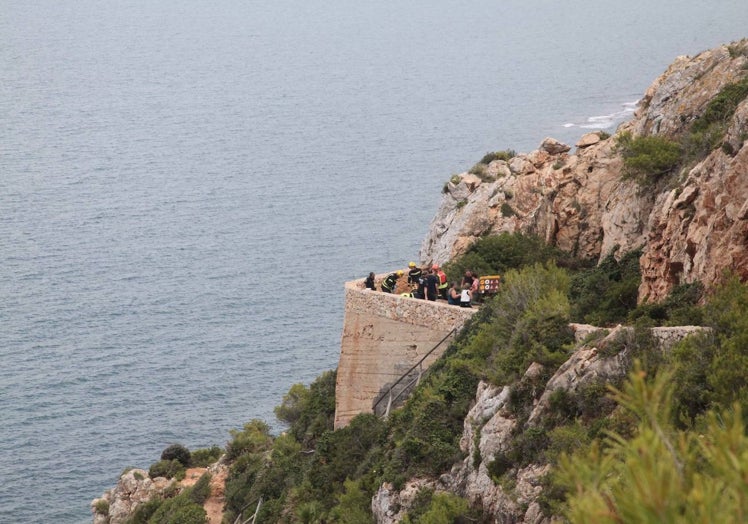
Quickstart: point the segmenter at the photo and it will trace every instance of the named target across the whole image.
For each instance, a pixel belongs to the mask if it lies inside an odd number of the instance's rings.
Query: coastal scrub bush
[[[580,271],[573,276],[570,293],[571,307],[571,317],[573,321],[602,326],[625,322],[630,311],[636,307],[641,274],[639,265],[640,251],[632,251],[622,256],[618,261],[611,252],[597,267]]]
[[[734,59],[740,56],[748,57],[748,39],[744,39],[734,42],[727,46],[730,57]]]
[[[432,493],[427,505],[411,516],[411,512],[408,513],[403,520],[403,524],[464,524],[480,522],[480,514],[471,510],[466,500],[450,493]]]
[[[748,412],[748,384],[745,380],[745,371],[748,367],[748,317],[744,314],[748,307],[748,288],[734,275],[729,278],[710,296],[704,309],[704,321],[713,331],[687,338],[674,347],[670,354],[670,362],[673,372],[676,423],[682,426],[693,426],[701,419],[704,412],[709,409],[725,409],[737,401],[744,412]]]
[[[138,505],[125,522],[125,524],[148,524],[149,520],[163,503],[163,499],[159,497],[154,497],[149,500]]]
[[[191,467],[206,467],[216,462],[224,452],[224,450],[218,446],[215,445],[209,448],[202,448],[191,452]]]
[[[210,497],[211,491],[210,483],[212,478],[212,474],[205,472],[191,488],[188,492],[188,498],[193,502],[201,506],[205,503],[206,500]]]
[[[538,237],[531,235],[502,233],[497,235],[491,235],[480,238],[469,247],[464,255],[455,258],[444,265],[444,269],[450,281],[455,281],[459,282],[466,270],[470,270],[479,275],[503,274],[510,269],[517,269],[537,263],[544,263],[550,260],[555,260],[561,265],[572,265],[570,256],[558,249],[545,243]]]
[[[281,405],[274,408],[274,413],[279,420],[289,425],[293,425],[299,420],[309,401],[310,393],[309,389],[302,384],[298,383],[291,386],[289,390],[283,397]]]
[[[502,151],[489,152],[484,155],[479,162],[481,164],[487,165],[496,160],[508,161],[517,155],[514,150],[500,150]]]
[[[507,161],[516,156],[516,152],[512,150],[505,150],[501,151],[491,152],[485,154],[480,161],[470,168],[468,172],[477,176],[484,182],[491,182],[495,181],[495,177],[488,175],[486,169],[490,163],[496,160],[502,160]]]
[[[94,511],[98,514],[108,516],[110,507],[109,502],[105,499],[98,499],[94,505]]]
[[[184,478],[185,472],[185,468],[183,464],[174,458],[173,460],[161,460],[151,465],[149,469],[149,477],[151,478],[164,477],[168,479],[173,478]]]
[[[571,523],[603,523],[634,522],[649,523],[672,522],[715,522],[736,523],[745,521],[745,509],[748,505],[748,491],[743,474],[748,468],[748,439],[740,406],[734,405],[727,410],[711,411],[706,414],[703,428],[698,431],[676,431],[670,423],[671,376],[667,373],[659,373],[651,381],[646,373],[634,369],[623,388],[614,395],[616,402],[639,419],[637,431],[629,439],[613,433],[603,444],[597,442],[569,457],[563,456],[556,479],[569,493],[567,517]]]
[[[732,154],[731,146],[723,141],[729,122],[738,106],[748,95],[748,76],[737,82],[725,85],[716,96],[709,101],[703,114],[694,120],[688,132],[683,138],[683,146],[690,160],[697,160],[705,157],[712,151],[721,145],[725,146],[727,154]]]
[[[323,373],[307,388],[300,384],[294,385],[284,397],[281,406],[276,407],[275,414],[282,421],[290,424],[289,431],[302,445],[308,448],[312,448],[316,439],[325,432],[333,429],[335,410],[335,393],[336,371],[328,371]]]
[[[227,460],[233,460],[244,454],[268,451],[272,445],[272,438],[269,432],[269,426],[263,421],[259,419],[255,419],[245,424],[242,430],[231,430],[230,432],[232,439],[227,446]]]
[[[191,454],[187,447],[180,444],[173,444],[164,449],[161,455],[161,460],[169,461],[172,460],[178,460],[184,467],[188,467],[191,462]]]
[[[624,178],[631,178],[643,185],[652,185],[666,175],[674,171],[681,161],[683,152],[680,144],[664,137],[654,135],[650,136],[640,136],[634,137],[629,131],[618,134],[616,146],[623,159],[624,165]]]
[[[628,322],[635,322],[645,319],[651,320],[652,325],[661,326],[702,325],[704,321],[704,310],[700,303],[704,295],[704,286],[699,282],[692,282],[679,285],[673,289],[663,302],[655,303],[640,304],[628,314]]]
[[[183,494],[176,497],[163,501],[158,508],[148,520],[148,524],[204,524],[208,522],[207,514],[202,506],[195,503],[187,496]]]
[[[714,124],[726,124],[732,117],[739,104],[748,96],[748,76],[735,83],[725,85],[715,97],[711,99],[702,115],[694,121],[691,127],[692,132],[704,131]]]
[[[374,524],[374,519],[370,509],[371,503],[371,497],[368,492],[362,489],[362,480],[353,480],[347,479],[344,483],[344,489],[342,493],[337,496],[337,503],[331,512],[331,521],[340,524]]]

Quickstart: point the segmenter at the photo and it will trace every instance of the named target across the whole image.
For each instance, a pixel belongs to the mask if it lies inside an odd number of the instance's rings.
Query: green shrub
[[[269,426],[261,420],[257,419],[253,420],[245,424],[242,431],[232,430],[230,433],[233,438],[227,446],[227,460],[233,460],[246,453],[255,453],[267,451],[272,447],[272,438],[269,433]]]
[[[151,465],[149,469],[149,477],[151,478],[164,477],[169,479],[183,477],[185,473],[185,466],[179,461],[175,459],[171,460],[161,460]]]
[[[167,461],[176,460],[180,462],[185,467],[189,467],[191,460],[191,453],[186,447],[180,444],[173,444],[164,449],[161,455],[161,460]]]
[[[573,277],[570,294],[571,306],[571,316],[574,321],[589,323],[594,325],[603,326],[625,322],[630,311],[637,306],[638,289],[641,279],[639,264],[640,251],[633,251],[626,254],[618,261],[613,254],[608,255],[597,267],[580,271]]]
[[[699,132],[707,129],[714,124],[726,124],[732,117],[739,104],[748,96],[748,77],[741,80],[732,84],[725,85],[717,95],[708,103],[704,112],[700,117],[695,120],[691,127],[691,132]]]
[[[501,150],[503,151],[498,151],[486,153],[482,158],[479,163],[487,165],[496,160],[501,160],[508,161],[516,156],[516,152],[512,150]]]
[[[166,500],[161,503],[158,508],[148,520],[149,524],[204,524],[208,522],[207,515],[203,507],[193,502],[187,497],[181,495],[170,499]]]
[[[643,136],[635,137],[629,132],[622,132],[617,139],[617,148],[623,158],[624,166],[624,177],[633,178],[643,185],[651,185],[664,176],[674,171],[681,161],[683,152],[681,145],[661,136]]]
[[[420,501],[417,499],[418,507],[410,511],[403,521],[403,524],[466,524],[479,521],[479,515],[470,509],[468,502],[464,499],[449,493],[433,493],[428,490],[423,490],[425,494]],[[424,503],[428,496],[428,504]]]
[[[341,524],[373,524],[374,520],[371,510],[371,495],[363,489],[360,480],[355,481],[348,479],[344,483],[344,489],[342,493],[337,496],[337,504],[331,512],[332,521]]]
[[[675,346],[670,353],[668,362],[673,371],[675,421],[681,427],[693,427],[708,409],[726,409],[737,401],[744,410],[748,410],[748,385],[745,380],[744,371],[748,365],[748,319],[744,313],[748,308],[748,288],[736,277],[731,277],[716,289],[704,308],[704,321],[713,331],[700,334],[690,337]]]
[[[294,384],[284,396],[280,406],[275,407],[274,412],[277,418],[284,423],[291,425],[297,422],[305,409],[310,397],[310,391],[302,384]]]
[[[216,462],[224,452],[224,450],[218,446],[214,446],[207,448],[197,449],[191,453],[191,466],[196,467],[206,467]]]
[[[105,499],[98,499],[94,505],[94,511],[98,514],[106,516],[110,515],[109,514],[109,510],[110,506],[108,501]]]
[[[734,42],[727,46],[730,57],[734,59],[740,56],[748,57],[748,40],[742,38],[742,40]]]
[[[149,500],[137,506],[126,521],[126,524],[148,524],[151,518],[159,508],[164,500],[158,497],[154,497]]]
[[[490,235],[479,239],[469,247],[465,254],[443,265],[449,281],[460,281],[465,271],[470,270],[479,275],[503,274],[508,270],[513,268],[517,269],[537,263],[544,263],[551,260],[555,260],[561,265],[573,265],[569,255],[547,244],[537,237],[531,235],[502,233],[498,235]],[[502,207],[502,214],[514,211],[506,202]]]
[[[702,429],[690,432],[676,431],[670,424],[670,376],[666,373],[658,374],[651,382],[641,369],[632,372],[623,389],[615,395],[617,403],[636,416],[639,421],[637,431],[629,438],[614,434],[606,441],[605,451],[598,442],[587,448],[582,448],[570,458],[562,457],[557,479],[560,486],[568,490],[569,496],[566,517],[573,523],[609,523],[630,522],[649,523],[674,522],[715,522],[736,523],[745,521],[745,509],[748,505],[748,494],[743,473],[748,469],[748,440],[739,405],[725,412],[708,412]]]
[[[588,427],[578,421],[575,421],[570,424],[556,427],[549,431],[548,438],[549,444],[546,454],[546,458],[554,465],[562,454],[571,454],[579,450],[588,448],[592,440],[588,431]]]
[[[188,498],[193,502],[201,506],[204,505],[205,501],[210,497],[211,491],[210,483],[212,478],[211,474],[206,472],[198,480],[189,491]]]
[[[517,215],[516,214],[514,210],[508,203],[504,202],[503,202],[501,206],[501,213],[503,217],[507,218],[513,216]]]
[[[315,440],[326,431],[332,430],[335,416],[335,391],[336,371],[327,371],[322,374],[312,383],[307,391],[302,391],[305,387],[295,384],[284,398],[284,402],[278,409],[276,415],[286,417],[291,425],[289,431],[304,447],[313,448]]]

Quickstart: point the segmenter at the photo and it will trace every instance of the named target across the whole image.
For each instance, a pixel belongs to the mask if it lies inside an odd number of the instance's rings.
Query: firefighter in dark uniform
[[[393,293],[397,284],[398,279],[405,273],[401,270],[398,270],[397,272],[389,274],[381,283],[381,291],[388,293]]]
[[[421,268],[417,267],[415,263],[411,261],[409,264],[408,283],[413,287],[418,286],[420,279],[422,275],[422,271]]]

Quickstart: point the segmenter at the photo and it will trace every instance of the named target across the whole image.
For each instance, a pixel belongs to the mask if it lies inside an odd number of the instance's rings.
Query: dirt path
[[[225,500],[224,494],[225,482],[228,470],[227,468],[223,467],[213,474],[211,481],[211,494],[203,506],[207,514],[209,524],[221,524],[223,516],[223,508]],[[207,470],[207,468],[189,468],[186,472],[186,476],[180,485],[187,487],[193,486]]]

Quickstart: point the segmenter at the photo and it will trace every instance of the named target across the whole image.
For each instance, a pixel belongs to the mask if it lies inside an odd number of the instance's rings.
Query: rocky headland
[[[452,178],[444,185],[442,202],[421,248],[422,262],[443,264],[463,254],[477,239],[502,232],[531,234],[581,258],[597,260],[641,249],[639,303],[662,301],[679,284],[699,282],[707,289],[718,284],[727,270],[748,280],[748,99],[744,96],[723,115],[724,119],[696,136],[693,124],[705,118],[728,87],[748,79],[748,41],[744,41],[710,50],[693,57],[680,57],[646,90],[633,117],[612,135],[601,132],[585,134],[573,147],[547,137],[537,151],[490,160]],[[540,507],[544,477],[551,466],[544,460],[506,468],[502,482],[496,482],[498,459],[511,448],[520,424],[523,432],[544,427],[543,420],[552,415],[551,399],[561,391],[572,396],[594,384],[619,383],[631,369],[638,333],[624,326],[602,328],[572,323],[575,342],[567,361],[550,374],[538,362],[529,366],[518,381],[534,391],[530,415],[519,417],[510,405],[514,385],[480,382],[464,422],[459,445],[463,457],[440,475],[415,475],[396,485],[381,482],[368,507],[378,524],[400,523],[424,490],[457,495],[490,516],[490,522],[518,522],[549,523],[553,521]],[[698,155],[684,156],[666,172],[647,180],[627,172],[621,136],[656,137],[686,147],[700,141],[710,143]],[[139,504],[176,488],[164,479],[150,479],[142,469],[124,473],[117,487],[92,504],[97,524],[125,522]],[[678,341],[709,329],[695,326],[650,329],[649,335],[663,355]],[[296,522],[290,513],[284,513],[287,522]]]
[[[422,260],[443,263],[464,252],[476,239],[489,234],[522,232],[540,236],[547,242],[582,257],[600,259],[613,252],[621,253],[642,249],[639,301],[660,301],[678,284],[699,281],[708,286],[718,281],[726,269],[736,271],[745,279],[748,274],[748,150],[745,146],[748,129],[748,101],[743,100],[725,126],[718,147],[683,167],[666,183],[643,185],[636,179],[622,177],[624,162],[616,141],[624,132],[637,136],[659,136],[678,141],[684,138],[693,122],[704,114],[710,102],[727,86],[745,78],[748,65],[744,42],[710,50],[693,57],[680,57],[647,89],[631,121],[622,125],[613,136],[592,132],[581,137],[574,148],[547,137],[538,150],[506,160],[497,160],[451,178],[444,188],[442,202],[421,248]]]

